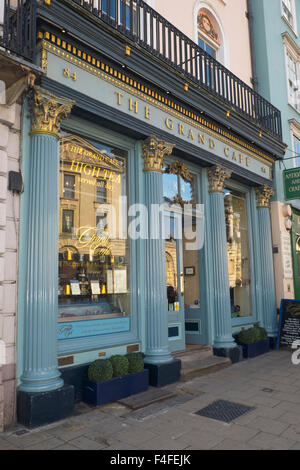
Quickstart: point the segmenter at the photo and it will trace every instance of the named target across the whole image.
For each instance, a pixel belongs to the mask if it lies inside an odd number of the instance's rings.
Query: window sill
[[[288,101],[288,106],[299,115],[300,115],[300,109],[298,110],[294,105],[289,102]]]

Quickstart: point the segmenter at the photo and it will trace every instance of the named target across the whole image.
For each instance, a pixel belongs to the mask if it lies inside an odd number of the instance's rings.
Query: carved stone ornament
[[[192,176],[190,172],[184,163],[179,161],[175,161],[175,162],[167,166],[165,170],[165,173],[169,174],[173,174],[180,175],[183,179],[184,181],[188,182],[192,182]]]
[[[215,42],[219,45],[220,45],[220,41],[219,36],[216,30],[216,27],[213,21],[209,16],[207,13],[202,10],[200,10],[198,14],[198,28],[208,36]]]
[[[143,149],[144,167],[144,171],[154,171],[163,172],[163,159],[165,155],[171,155],[174,145],[158,139],[156,136],[152,135],[147,138],[143,143]]]
[[[225,180],[230,178],[232,173],[231,171],[217,164],[211,168],[207,168],[207,172],[209,181],[209,191],[210,193],[215,192],[223,193],[224,188]]]
[[[70,114],[72,107],[75,103],[75,101],[57,97],[49,92],[37,86],[33,91],[31,103],[32,109],[32,121],[31,134],[36,133],[45,133],[57,136],[57,138],[60,128],[60,124],[63,118],[65,118]]]
[[[274,189],[273,188],[266,185],[264,185],[255,189],[256,193],[257,207],[260,208],[269,208],[270,203],[270,199],[275,193]]]

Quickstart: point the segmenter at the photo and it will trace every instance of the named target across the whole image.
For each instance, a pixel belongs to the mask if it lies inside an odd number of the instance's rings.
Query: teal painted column
[[[212,269],[212,273],[214,289],[214,347],[229,349],[237,346],[232,336],[230,293],[228,265],[227,245],[224,200],[224,184],[226,179],[230,178],[231,172],[217,164],[216,166],[207,169],[209,184],[211,220],[211,233]]]
[[[162,167],[163,157],[172,153],[173,145],[160,141],[155,136],[151,136],[143,142],[143,146],[145,193],[145,200],[148,212],[148,237],[145,241],[145,278],[146,292],[145,296],[146,304],[146,341],[145,362],[151,364],[158,364],[172,361],[173,359],[169,350],[166,281],[165,254],[165,245],[159,228],[159,239],[151,239],[151,233],[157,233],[157,225],[151,218],[151,205],[161,205],[163,201],[163,188]],[[162,222],[162,218],[160,218],[160,225]]]
[[[260,254],[261,272],[262,288],[263,326],[266,330],[269,337],[275,337],[277,334],[277,321],[276,298],[273,260],[272,243],[271,225],[269,205],[270,203],[270,199],[274,194],[274,189],[265,185],[256,189],[256,193],[258,217],[259,240],[260,246]]]
[[[70,113],[73,102],[58,98],[36,86],[32,98],[32,118],[30,158],[30,180],[25,189],[29,194],[27,253],[26,286],[24,329],[24,349],[23,372],[19,389],[26,392],[40,392],[54,390],[64,386],[57,367],[57,324],[58,302],[58,224],[59,210],[58,206],[59,192],[59,127],[61,119]]]

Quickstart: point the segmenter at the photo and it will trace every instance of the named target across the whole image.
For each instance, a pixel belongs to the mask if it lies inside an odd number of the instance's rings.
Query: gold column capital
[[[260,187],[255,189],[256,194],[257,208],[269,208],[270,203],[270,199],[275,193],[275,192],[273,188],[266,185],[264,185]]]
[[[163,159],[165,155],[171,155],[174,145],[158,139],[155,135],[150,135],[143,143],[143,149],[144,167],[144,171],[154,171],[163,172]]]
[[[76,101],[63,98],[60,98],[45,90],[38,86],[36,86],[33,90],[31,103],[32,113],[32,119],[31,134],[40,133],[45,133],[53,135],[57,137],[60,129],[60,124],[63,118],[65,118],[70,114],[72,107]]]
[[[214,167],[207,168],[207,172],[209,181],[209,192],[211,193],[216,192],[223,193],[224,191],[224,187],[225,181],[231,177],[232,171],[217,164],[218,165],[212,166]]]

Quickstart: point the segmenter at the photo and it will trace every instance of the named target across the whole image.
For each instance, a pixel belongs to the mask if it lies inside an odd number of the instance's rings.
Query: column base
[[[180,380],[181,361],[179,359],[175,359],[170,362],[159,364],[145,363],[145,368],[149,369],[149,385],[156,387],[162,387],[178,381]]]
[[[239,345],[231,348],[213,348],[213,352],[215,356],[223,357],[227,357],[230,358],[231,362],[234,363],[240,362],[243,358],[243,354],[242,349]]]
[[[66,418],[72,413],[74,405],[74,387],[71,385],[66,385],[56,390],[37,393],[18,391],[17,393],[17,418],[18,422],[30,428],[47,424]]]

